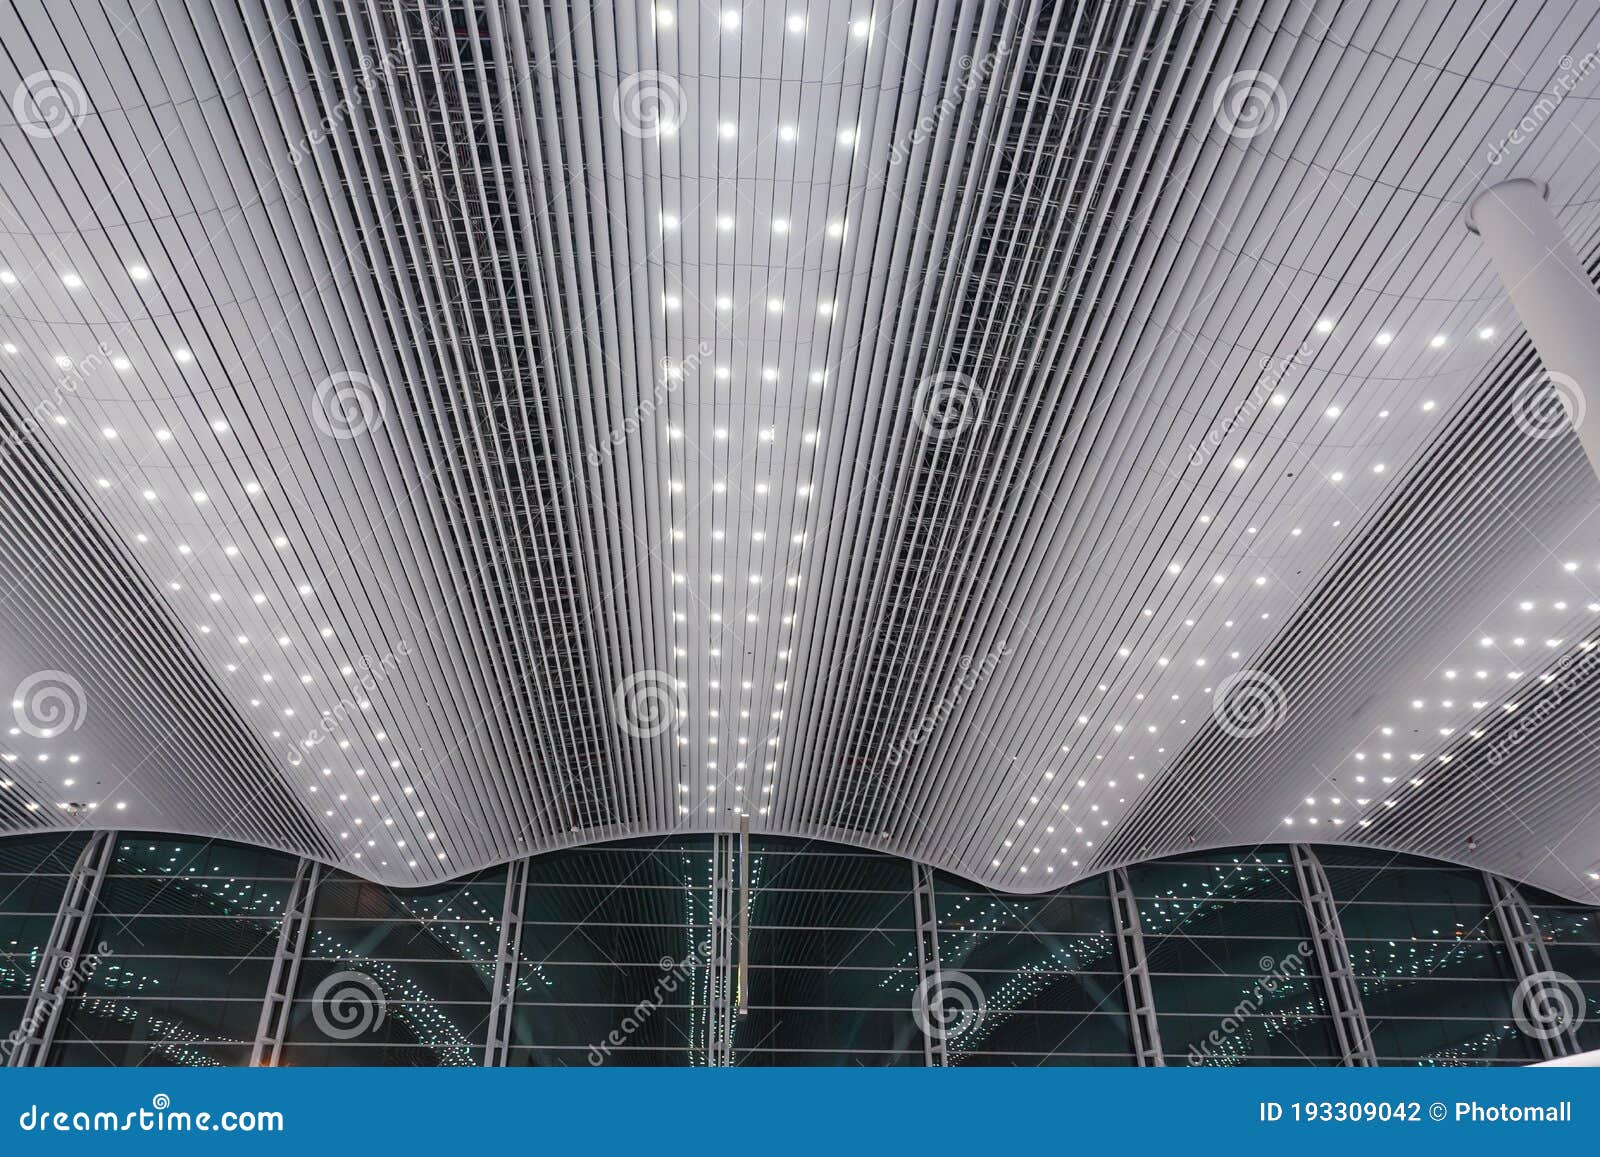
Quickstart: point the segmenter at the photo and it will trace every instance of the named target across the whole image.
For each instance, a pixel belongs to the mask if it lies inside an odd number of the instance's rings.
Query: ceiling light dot
[[[82,287],[84,283],[81,277],[74,272],[65,272],[61,274],[61,280],[64,286],[70,289],[77,289]]]
[[[1391,344],[1393,340],[1393,334],[1386,332],[1380,332],[1375,339],[1375,344],[1381,347],[1385,347]]]

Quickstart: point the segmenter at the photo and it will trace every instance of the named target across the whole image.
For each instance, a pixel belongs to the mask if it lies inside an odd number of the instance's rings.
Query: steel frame
[[[322,864],[302,858],[299,864],[284,907],[277,944],[250,1059],[251,1066],[276,1066],[279,1062],[306,942],[317,890],[322,874]]]
[[[1126,870],[1117,868],[1112,870],[1109,881],[1115,922],[1118,954],[1122,969],[1135,1058],[1140,1067],[1164,1067],[1165,1063],[1138,906]]]
[[[733,1041],[736,1018],[735,978],[732,963],[734,940],[734,836],[718,833],[713,837],[713,885],[711,907],[711,954],[708,962],[707,1043],[706,1064],[711,1067],[724,1067],[733,1065]]]
[[[529,860],[525,857],[508,863],[486,1046],[483,1061],[485,1067],[505,1067],[510,1046],[529,869]]]
[[[1520,992],[1524,985],[1537,985],[1552,977],[1553,968],[1537,921],[1515,883],[1485,871],[1483,875],[1499,931],[1510,956]],[[1570,1023],[1564,1030],[1547,1036],[1530,1033],[1538,1042],[1544,1060],[1553,1060],[1576,1054],[1581,1051]]]
[[[1311,934],[1311,943],[1324,984],[1325,996],[1334,1025],[1337,1043],[1343,1064],[1352,1067],[1371,1067],[1376,1065],[1374,1046],[1337,909],[1325,871],[1313,849],[1309,845],[1290,844],[1291,858]]]
[[[24,1009],[20,1027],[8,1060],[9,1067],[40,1067],[46,1065],[66,997],[78,988],[80,966],[90,924],[115,846],[116,831],[95,831],[81,851],[72,869]]]
[[[914,1000],[921,1001],[937,997],[942,990],[942,970],[938,942],[938,922],[933,870],[929,865],[912,861],[914,911],[918,980]],[[925,1065],[929,1067],[947,1067],[948,1053],[943,1034],[922,1031]],[[932,1009],[925,1014],[931,1021]]]

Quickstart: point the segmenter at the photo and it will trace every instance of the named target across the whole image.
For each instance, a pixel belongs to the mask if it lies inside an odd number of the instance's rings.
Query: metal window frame
[[[1325,996],[1332,1018],[1342,1063],[1348,1067],[1372,1067],[1376,1065],[1375,1050],[1347,944],[1329,882],[1320,860],[1309,845],[1293,844],[1288,847],[1311,936],[1311,941],[1323,982]]]
[[[1511,881],[1486,871],[1483,875],[1496,923],[1511,960],[1517,983],[1512,1005],[1526,997],[1525,986],[1537,987],[1554,978],[1555,974],[1536,918],[1516,885]],[[1581,1050],[1570,1022],[1564,1030],[1547,1035],[1531,1032],[1527,1034],[1537,1040],[1544,1061],[1578,1054]]]
[[[730,834],[716,833],[713,838],[713,884],[711,900],[711,949],[708,971],[707,1029],[706,1064],[710,1067],[727,1067],[733,1064],[733,1040],[736,1017],[734,989],[736,982],[732,965],[734,942],[733,897],[734,839]]]
[[[483,1063],[485,1067],[506,1067],[511,1038],[530,861],[525,857],[508,864],[499,935],[494,984]]]
[[[914,1000],[920,1005],[937,998],[943,987],[942,970],[938,941],[938,920],[933,870],[928,864],[912,861],[914,918],[918,982]],[[943,1033],[936,1034],[923,1027],[922,1032],[925,1067],[947,1067],[948,1054]],[[931,1023],[931,1008],[923,1017]]]
[[[252,1067],[277,1066],[287,1031],[290,1012],[307,939],[317,891],[322,877],[322,864],[301,858],[285,904],[280,925],[280,931],[249,1062]]]
[[[1126,869],[1119,867],[1108,873],[1119,960],[1122,970],[1136,1062],[1141,1067],[1166,1067],[1141,923],[1137,903]]]
[[[93,832],[74,863],[27,999],[15,1044],[8,1059],[9,1067],[42,1067],[47,1063],[66,997],[77,988],[83,950],[115,846],[117,832],[104,830]]]

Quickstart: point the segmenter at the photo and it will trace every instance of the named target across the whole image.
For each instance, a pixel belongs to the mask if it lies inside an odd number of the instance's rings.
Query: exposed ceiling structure
[[[1600,12],[1584,3],[800,1],[780,4],[250,3],[9,2],[0,14],[0,580],[0,684],[14,691],[0,781],[0,831],[92,826],[215,835],[307,854],[393,884],[419,883],[565,844],[734,825],[892,850],[1010,890],[1040,891],[1127,861],[1223,843],[1342,840],[1480,865],[1592,903],[1600,899],[1599,687],[1586,656],[1600,625],[1600,485],[1540,382],[1538,361],[1462,210],[1475,191],[1515,174],[1539,177],[1579,254],[1600,253]]]

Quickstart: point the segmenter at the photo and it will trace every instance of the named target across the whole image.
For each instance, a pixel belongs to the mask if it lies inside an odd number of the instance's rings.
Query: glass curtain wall
[[[530,859],[508,1059],[512,1065],[707,1065],[714,864],[711,837],[680,837],[572,850]],[[64,1003],[50,1063],[88,1065],[240,1065],[248,1062],[297,861],[280,854],[216,842],[128,835],[119,837],[87,939],[97,964]],[[799,840],[752,840],[748,1004],[733,1029],[734,1063],[773,1065],[923,1065],[912,865],[895,857]],[[318,887],[281,1060],[287,1065],[481,1065],[485,1053],[507,872],[502,866],[436,888],[391,890],[330,869]],[[1292,865],[1285,848],[1200,854],[1130,867],[1167,1065],[1336,1064],[1340,1061]],[[1041,895],[1016,897],[933,872],[951,1065],[1129,1065],[1135,1063],[1108,879],[1103,876]],[[1462,1065],[1523,1064],[1542,1056],[1513,1013],[1514,973],[1480,873],[1405,857],[1320,846],[1381,1064]],[[83,835],[0,839],[0,1036],[16,1030]],[[1576,1035],[1582,1047],[1600,1048],[1600,912],[1523,888],[1552,965],[1583,1018]]]

